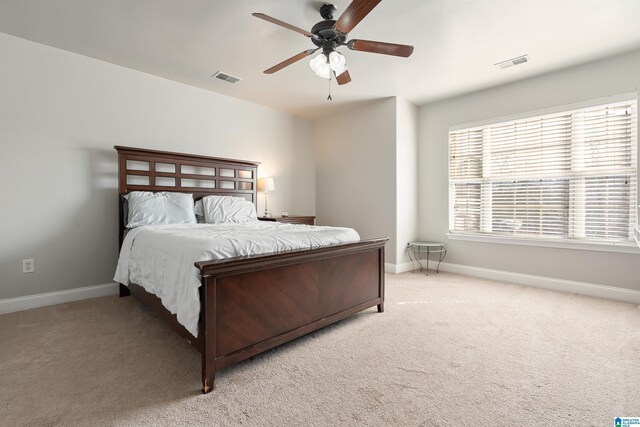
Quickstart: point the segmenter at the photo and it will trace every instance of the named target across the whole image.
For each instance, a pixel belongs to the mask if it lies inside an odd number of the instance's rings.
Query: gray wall
[[[458,264],[614,286],[640,290],[640,255],[634,254],[536,247],[451,240],[447,240],[448,220],[448,131],[450,126],[584,101],[622,93],[635,92],[640,84],[640,50],[632,53],[544,75],[523,81],[422,106],[419,111],[419,163],[420,167],[419,208],[420,215],[419,232],[421,237],[447,242],[448,250],[447,261]],[[495,72],[510,72],[506,70]]]
[[[317,214],[319,224],[355,227],[363,237],[390,236],[386,260],[393,264],[406,262],[405,243],[415,238],[446,240],[449,250],[448,261],[459,264],[594,283],[640,289],[640,259],[638,255],[448,240],[447,138],[449,126],[583,101],[636,90],[640,83],[640,51],[511,84],[422,106],[419,110],[402,99],[391,98],[364,103],[317,120],[315,127],[309,120],[17,38],[0,33],[0,140],[3,148],[0,163],[3,203],[0,225],[0,299],[105,283],[111,280],[117,256],[116,156],[111,146],[118,144],[262,161],[260,175],[275,177],[277,190],[269,194],[272,213]],[[36,273],[21,274],[21,259],[35,257]],[[259,209],[263,209],[264,197],[259,195]]]
[[[394,97],[361,103],[354,107],[340,109],[316,121],[316,186],[318,223],[324,225],[349,226],[357,230],[363,238],[374,237],[390,237],[385,254],[387,264],[398,264],[409,261],[405,252],[406,243],[417,237],[418,195],[417,152],[417,107],[401,98]]]
[[[355,108],[342,109],[316,121],[316,199],[317,221],[319,225],[347,226],[356,229],[362,238],[389,237],[390,239],[386,247],[386,261],[395,264],[396,250],[396,170],[395,166],[396,114],[396,98],[388,98],[360,104]]]
[[[112,279],[118,252],[116,157],[113,144],[260,161],[260,175],[275,177],[276,190],[269,194],[270,209],[276,214],[286,209],[293,214],[315,214],[314,126],[311,121],[199,89],[0,33],[0,120],[2,203],[0,226],[0,299],[107,283]],[[35,273],[21,274],[22,258],[35,258]],[[264,198],[259,194],[259,209],[263,208]]]

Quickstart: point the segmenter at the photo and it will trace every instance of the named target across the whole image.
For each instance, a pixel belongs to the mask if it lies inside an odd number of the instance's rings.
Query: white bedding
[[[125,285],[134,283],[160,298],[163,304],[191,334],[197,337],[200,306],[199,296],[200,278],[198,269],[194,266],[194,262],[300,249],[308,249],[335,244],[353,242],[360,240],[358,233],[351,228],[323,227],[255,221],[246,223],[159,225],[139,227],[128,232],[122,245],[114,280]]]

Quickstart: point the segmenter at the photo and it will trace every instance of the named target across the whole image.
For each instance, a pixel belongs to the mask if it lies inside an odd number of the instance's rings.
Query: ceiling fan
[[[310,38],[316,48],[306,50],[264,71],[265,74],[272,74],[322,49],[322,53],[310,61],[311,69],[320,77],[330,79],[333,73],[336,77],[338,84],[342,85],[351,82],[351,77],[346,66],[346,58],[337,51],[337,47],[346,46],[351,50],[405,57],[409,57],[413,52],[413,46],[358,39],[347,40],[349,32],[381,2],[381,0],[353,0],[337,21],[332,18],[337,10],[333,4],[325,4],[320,7],[320,14],[324,20],[317,23],[308,31],[261,13],[252,13],[253,16],[294,31]]]

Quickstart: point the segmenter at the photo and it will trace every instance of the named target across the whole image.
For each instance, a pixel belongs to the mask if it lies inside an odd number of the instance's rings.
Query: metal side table
[[[436,272],[439,273],[439,265],[446,256],[447,251],[443,243],[439,242],[413,241],[407,244],[407,251],[412,263],[413,273],[415,270],[415,263],[417,262],[420,267],[420,271],[423,271],[423,266],[420,259],[422,254],[426,262],[426,266],[425,268],[428,276],[429,260],[430,253],[438,253],[438,262]]]

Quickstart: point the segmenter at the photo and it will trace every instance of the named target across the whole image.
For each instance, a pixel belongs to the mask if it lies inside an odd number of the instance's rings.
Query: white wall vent
[[[227,82],[235,84],[242,80],[241,78],[233,76],[230,75],[220,71],[216,71],[212,76],[212,77],[223,80]]]
[[[529,58],[527,54],[520,56],[503,61],[493,64],[497,67],[501,69],[507,68],[529,62]]]

